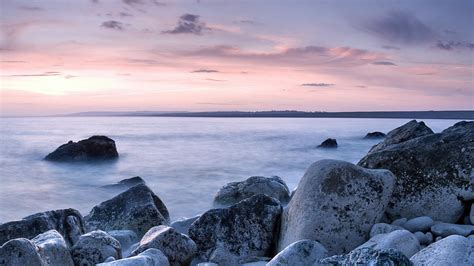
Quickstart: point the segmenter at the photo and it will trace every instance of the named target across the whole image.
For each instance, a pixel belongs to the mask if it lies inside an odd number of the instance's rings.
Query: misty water
[[[332,158],[357,163],[378,140],[362,139],[366,133],[372,131],[386,132],[408,121],[407,119],[275,118],[183,118],[137,117],[50,117],[46,118],[0,118],[0,222],[18,219],[36,212],[64,208],[76,208],[85,216],[93,206],[119,193],[101,188],[102,185],[112,184],[129,177],[141,176],[168,207],[172,220],[197,215],[212,207],[212,199],[219,188],[229,182],[242,180],[253,175],[273,176],[277,175],[283,178],[291,189],[295,187],[309,165],[319,159]],[[106,135],[115,140],[120,157],[116,162],[95,164],[73,163],[54,163],[41,160],[50,152],[70,140],[78,141],[93,135]],[[437,133],[454,124],[455,120],[424,120]],[[328,137],[336,138],[339,144],[337,150],[317,149],[316,146]]]

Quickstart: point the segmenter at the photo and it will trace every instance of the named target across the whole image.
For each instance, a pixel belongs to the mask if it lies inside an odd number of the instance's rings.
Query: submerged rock
[[[150,248],[139,254],[133,257],[102,263],[96,265],[100,266],[168,266],[170,265],[166,256],[159,250],[154,248]]]
[[[278,250],[282,250],[291,243],[303,239],[310,239],[319,241],[332,254],[341,254],[349,251],[366,241],[372,226],[380,220],[392,194],[395,178],[390,171],[365,169],[347,162],[335,160],[320,160],[311,165],[299,183],[298,189],[283,213]]]
[[[414,265],[410,261],[404,254],[399,251],[395,249],[389,249],[377,250],[369,248],[363,248],[352,251],[346,255],[337,255],[327,258],[320,260],[319,264],[326,266],[353,266],[366,265],[383,266],[388,265],[405,266],[409,266]]]
[[[69,141],[68,143],[64,144],[59,147],[54,151],[46,156],[44,160],[63,162],[78,161],[101,160],[106,160],[115,159],[119,156],[115,145],[115,141],[105,136],[93,136],[89,138],[78,142]]]
[[[68,247],[65,241],[61,235],[55,230],[51,230],[37,236],[31,240],[38,248],[39,253],[42,259],[46,265],[52,265],[73,266],[74,264]]]
[[[102,188],[111,189],[127,189],[136,185],[141,184],[145,184],[145,182],[141,177],[137,176],[134,177],[126,179],[124,179],[115,184],[106,185],[102,186]]]
[[[355,249],[367,248],[368,247],[376,250],[393,249],[399,250],[402,253],[409,258],[410,257],[421,249],[420,244],[417,237],[413,234],[406,230],[398,230],[385,234],[380,234],[376,235],[363,244]]]
[[[453,235],[442,239],[426,247],[411,257],[410,259],[416,266],[421,265],[439,266],[450,265],[474,265],[474,241],[473,241],[461,236]]]
[[[241,182],[233,182],[226,185],[220,189],[214,199],[214,203],[217,205],[231,205],[237,203],[242,200],[258,194],[265,194],[279,200],[282,203],[287,203],[289,199],[289,189],[284,181],[278,176],[269,177],[253,176]]]
[[[29,240],[24,238],[16,238],[18,239],[13,239],[0,246],[0,265],[11,266],[17,266],[32,265],[44,266],[48,265],[44,263],[35,244]]]
[[[273,255],[274,246],[278,235],[279,221],[282,210],[280,202],[266,195],[259,194],[243,200],[236,204],[226,208],[209,210],[193,223],[189,231],[189,236],[194,240],[198,247],[198,253],[207,261],[214,251],[219,248],[237,257],[240,261],[244,261],[251,257],[269,257]]]
[[[464,212],[464,205],[462,200],[466,201],[474,198],[473,174],[474,148],[474,122],[460,122],[440,133],[426,135],[388,146],[376,151],[369,152],[358,164],[362,167],[380,169],[378,168],[388,169],[394,173],[397,178],[396,186],[386,213],[389,219],[395,219],[401,217],[412,218],[420,216],[428,216],[437,221],[450,222],[456,222]]]
[[[387,135],[386,134],[381,132],[375,131],[376,132],[371,132],[367,133],[365,137],[363,138],[368,139],[378,139],[383,138]]]
[[[104,262],[107,258],[112,257],[115,259],[122,259],[121,248],[120,243],[115,239],[105,232],[98,230],[97,231],[93,231],[86,234],[82,235],[72,248],[71,253],[75,265],[87,266],[91,266],[100,263]]]
[[[89,214],[85,217],[86,225],[89,230],[96,230],[98,229],[107,231],[116,230],[131,230],[137,233],[139,237],[143,236],[153,226],[165,224],[169,224],[169,214],[167,209],[163,202],[153,192],[149,187],[143,184],[139,184],[118,195],[111,199],[101,203],[93,208]]]
[[[325,258],[329,256],[328,252],[319,242],[312,240],[300,240],[288,246],[274,257],[271,261],[268,262],[267,266],[302,265],[314,265],[321,259]]]
[[[9,222],[0,225],[0,245],[11,239],[20,238],[26,238],[30,239],[40,234],[50,230],[55,230],[63,236],[68,245],[72,246],[79,237],[79,236],[85,232],[83,218],[79,211],[72,209],[59,209],[61,210],[56,210],[38,213],[26,217],[21,220]]]
[[[321,143],[318,147],[321,148],[337,148],[338,145],[336,139],[329,138],[327,139]]]

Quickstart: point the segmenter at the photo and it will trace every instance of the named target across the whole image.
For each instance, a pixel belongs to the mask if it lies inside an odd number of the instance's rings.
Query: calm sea
[[[51,118],[0,118],[0,222],[18,219],[36,212],[62,208],[76,208],[86,215],[93,206],[114,196],[117,192],[106,190],[99,187],[135,176],[141,176],[168,207],[173,220],[199,214],[212,207],[212,199],[219,188],[229,182],[241,180],[253,175],[280,175],[291,189],[295,187],[309,165],[318,159],[331,158],[357,163],[378,140],[363,140],[365,133],[372,131],[386,132],[408,121],[404,119],[278,118],[176,118],[142,117],[57,117]],[[77,141],[97,134],[109,136],[115,140],[121,158],[114,163],[82,164],[53,163],[42,160],[48,153],[69,140]],[[452,120],[424,120],[437,133],[457,122]],[[333,150],[315,149],[317,145],[329,137],[336,138],[340,147]]]

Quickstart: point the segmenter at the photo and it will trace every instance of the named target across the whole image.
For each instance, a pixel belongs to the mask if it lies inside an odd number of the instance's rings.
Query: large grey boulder
[[[452,235],[456,235],[467,236],[473,234],[474,234],[474,225],[451,224],[449,224],[451,223],[437,223],[431,227],[431,232],[436,236],[446,237]]]
[[[71,257],[70,251],[65,241],[61,235],[55,230],[51,230],[37,236],[31,240],[38,248],[39,253],[45,264],[54,266],[55,265],[73,266],[74,264]]]
[[[442,239],[426,247],[411,257],[410,260],[417,266],[428,265],[433,266],[456,265],[474,265],[474,241],[464,237],[456,235],[452,235]]]
[[[407,123],[391,131],[386,135],[384,140],[371,148],[369,152],[370,153],[379,151],[389,146],[407,141],[408,140],[423,136],[429,135],[434,133],[430,128],[426,126],[424,122],[417,122],[416,120],[412,120]]]
[[[11,239],[20,238],[26,238],[30,239],[40,234],[50,230],[55,230],[63,236],[67,244],[71,246],[76,242],[80,235],[84,233],[84,223],[82,215],[76,209],[59,209],[61,210],[56,210],[38,213],[26,217],[21,220],[9,222],[0,225],[0,245]]]
[[[214,204],[223,206],[235,204],[242,200],[258,194],[265,194],[279,200],[281,203],[285,204],[288,202],[290,193],[289,189],[284,181],[278,176],[269,177],[257,176],[253,176],[241,182],[233,182],[226,185],[220,189],[214,199]]]
[[[165,224],[169,224],[169,214],[165,204],[161,201],[159,197],[155,195],[151,189],[144,184],[138,184],[111,199],[101,203],[93,208],[89,214],[84,219],[89,230],[96,230],[98,229],[106,231],[117,230],[131,230],[136,232],[139,237],[143,236],[153,226]]]
[[[103,231],[97,230],[98,231],[93,231],[86,234],[82,235],[72,248],[71,252],[72,258],[76,266],[77,265],[86,266],[93,265],[104,262],[107,258],[112,257],[115,259],[120,259],[122,258],[120,242],[115,239]]]
[[[106,160],[117,159],[119,155],[116,148],[115,141],[105,136],[91,136],[93,137],[77,142],[69,141],[69,142],[60,146],[54,151],[46,156],[45,160],[51,161],[64,162],[83,161],[87,161]]]
[[[0,265],[9,266],[18,266],[31,265],[46,266],[49,264],[45,264],[40,255],[37,247],[34,243],[27,239],[23,238],[19,238],[17,239],[13,239],[0,246]]]
[[[96,265],[100,266],[168,266],[170,265],[167,257],[159,250],[154,248],[150,248],[139,254],[133,257],[102,263]]]
[[[321,259],[325,258],[329,256],[328,252],[319,242],[312,240],[306,240],[308,239],[295,242],[288,246],[282,251],[276,255],[273,259],[266,264],[267,266],[302,265],[313,265]]]
[[[373,249],[366,247],[367,248],[356,249],[345,255],[337,255],[320,260],[318,265],[331,266],[360,266],[364,265],[371,266],[387,266],[391,265],[402,266],[409,266],[413,265],[407,257],[401,252],[395,249],[387,249],[379,250]]]
[[[420,216],[428,216],[437,221],[450,222],[456,222],[464,212],[463,201],[474,199],[474,174],[473,170],[474,154],[474,122],[460,122],[440,133],[427,135],[392,145],[368,154],[357,164],[363,167],[379,169],[388,169],[394,173],[397,178],[396,186],[386,213],[391,220],[401,217],[412,218]]]
[[[227,208],[213,209],[206,212],[198,219],[194,222],[189,230],[189,236],[194,240],[198,247],[198,254],[202,256],[205,261],[209,259],[212,254],[217,248],[225,250],[239,258],[240,261],[248,261],[248,258],[255,257],[272,257],[276,240],[278,236],[279,222],[282,210],[280,202],[266,195],[260,194],[251,197]]]
[[[403,253],[405,256],[410,257],[421,249],[420,244],[417,237],[409,231],[405,230],[398,230],[385,234],[380,234],[376,235],[363,244],[356,248],[357,249],[364,248],[368,247],[377,250],[391,249],[396,249]]]
[[[169,261],[170,265],[187,265],[192,260],[196,253],[197,247],[193,240],[186,235],[178,232],[173,228],[165,225],[161,225],[152,228],[144,235],[140,242],[139,247],[134,250],[130,255],[131,256],[137,255],[150,248],[156,248],[163,252]]]
[[[319,241],[332,254],[339,254],[348,252],[367,240],[371,227],[380,220],[392,194],[395,178],[390,171],[366,169],[347,162],[335,160],[320,160],[311,165],[299,183],[297,191],[290,201],[282,216],[282,222],[278,247],[280,251],[290,244],[302,239],[310,239]]]

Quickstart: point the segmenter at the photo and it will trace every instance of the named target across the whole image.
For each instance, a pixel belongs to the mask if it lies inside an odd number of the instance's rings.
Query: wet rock
[[[371,238],[376,235],[380,234],[384,234],[392,232],[398,230],[403,229],[403,227],[395,225],[383,223],[378,223],[373,225],[370,231],[370,238]]]
[[[123,189],[127,189],[136,185],[141,184],[145,184],[145,182],[141,177],[137,176],[134,177],[126,179],[124,179],[115,184],[106,185],[102,186],[102,188],[111,189],[118,189],[116,190]]]
[[[380,234],[376,235],[363,244],[356,248],[357,249],[364,248],[368,247],[376,250],[393,249],[399,250],[402,253],[409,258],[410,257],[421,249],[419,241],[415,235],[406,230],[398,230],[385,234]]]
[[[271,261],[266,264],[268,266],[301,265],[313,265],[321,259],[325,258],[329,256],[328,252],[319,242],[312,240],[301,240],[287,246],[284,250],[277,254]]]
[[[29,240],[24,238],[16,238],[18,239],[13,239],[7,242],[0,247],[0,265],[11,266],[37,265],[42,266],[48,265],[44,263],[35,244]]]
[[[335,160],[321,160],[310,166],[298,185],[298,189],[283,213],[278,250],[282,250],[290,244],[302,239],[310,239],[319,241],[331,254],[341,254],[349,251],[366,241],[372,226],[380,220],[391,196],[395,177],[388,170],[377,170],[365,169],[347,162]]]
[[[0,225],[0,245],[11,239],[20,238],[26,238],[30,239],[40,234],[50,230],[56,230],[63,236],[67,244],[71,246],[73,245],[80,235],[84,233],[84,224],[82,216],[76,209],[62,209],[56,210],[38,213],[26,217],[21,220],[9,222]]]
[[[72,258],[76,266],[77,265],[86,266],[93,265],[104,262],[107,258],[112,257],[116,259],[122,259],[121,247],[119,242],[104,231],[96,230],[98,231],[93,231],[86,234],[82,235],[76,243],[72,248],[71,252]]]
[[[369,248],[363,248],[352,251],[346,255],[337,255],[320,260],[319,264],[326,266],[345,266],[374,265],[379,266],[386,265],[409,266],[413,265],[407,257],[401,252],[395,249],[391,249],[377,250]]]
[[[73,266],[74,264],[72,260],[70,252],[68,247],[65,241],[61,235],[55,230],[51,230],[37,236],[31,240],[38,248],[39,253],[42,259],[46,265],[54,265]]]
[[[265,194],[279,200],[283,204],[287,203],[289,199],[289,189],[284,181],[278,176],[269,177],[253,176],[241,182],[233,182],[226,185],[220,189],[214,199],[214,204],[216,205],[223,206],[232,205],[242,200],[258,194]]]
[[[156,248],[163,252],[168,259],[171,265],[185,265],[189,263],[196,254],[197,248],[193,240],[186,235],[179,233],[174,228],[167,226],[161,225],[152,228],[144,235],[140,242],[139,247],[134,250],[129,256],[134,256],[150,248]]]
[[[417,253],[410,258],[414,265],[428,265],[433,266],[456,265],[474,265],[474,242],[465,237],[454,235],[442,239],[428,246]]]
[[[138,242],[138,238],[135,232],[130,230],[114,230],[106,232],[108,233],[108,234],[120,242],[122,253],[124,257],[129,255],[132,250],[131,251],[131,246],[136,243]]]
[[[371,132],[367,133],[365,137],[363,138],[368,139],[378,139],[383,138],[387,135],[386,134],[381,132],[375,131],[376,132]]]
[[[358,163],[361,167],[380,169],[387,169],[393,172],[397,178],[396,186],[386,213],[391,220],[401,217],[412,218],[420,216],[428,216],[435,220],[446,222],[456,222],[464,212],[463,200],[474,198],[474,186],[472,186],[472,163],[474,159],[474,122],[460,122],[440,133],[431,134],[388,146],[376,152],[371,152]]]
[[[271,257],[278,234],[279,222],[282,210],[280,202],[266,195],[259,194],[251,197],[227,208],[215,209],[210,210],[205,213],[191,225],[189,232],[189,236],[194,240],[198,247],[198,253],[203,257],[205,261],[209,259],[214,250],[219,247],[238,257],[240,261],[244,261],[250,257]]]
[[[337,148],[338,145],[336,139],[329,138],[327,139],[321,143],[318,147],[321,148]]]
[[[99,266],[169,266],[168,258],[159,250],[154,248],[150,248],[139,254],[133,257],[116,260],[110,262],[97,264]]]
[[[474,234],[474,226],[472,225],[451,224],[449,223],[437,223],[431,227],[431,232],[436,236],[446,237],[452,235],[456,235],[467,236],[471,234]]]
[[[433,219],[427,216],[420,216],[422,217],[418,217],[408,220],[403,226],[405,229],[413,233],[418,231],[422,232],[426,232],[430,230],[431,226],[433,226],[435,222]]]
[[[167,209],[163,202],[145,184],[139,184],[118,195],[111,199],[101,203],[93,208],[89,214],[85,217],[86,225],[89,230],[96,230],[98,229],[107,231],[116,230],[131,230],[137,233],[139,237],[143,236],[153,226],[165,224],[169,224],[169,214]]]
[[[93,136],[89,138],[78,142],[69,141],[68,143],[64,144],[59,147],[54,151],[46,156],[44,160],[62,162],[85,161],[109,160],[118,158],[118,153],[115,145],[115,141],[105,136]]]
[[[189,233],[189,229],[192,223],[197,220],[200,216],[201,215],[197,215],[197,216],[190,218],[176,221],[170,224],[170,227],[174,227],[173,228],[180,233],[188,235]]]

